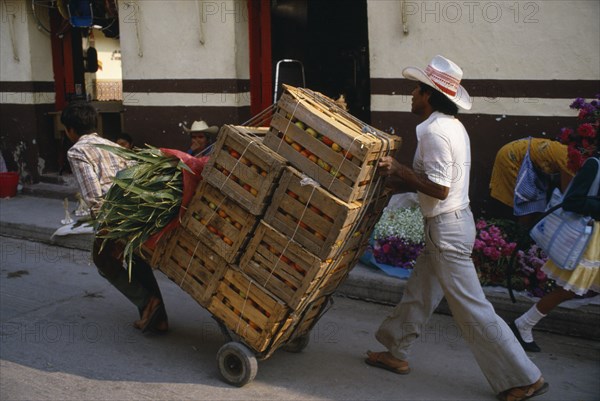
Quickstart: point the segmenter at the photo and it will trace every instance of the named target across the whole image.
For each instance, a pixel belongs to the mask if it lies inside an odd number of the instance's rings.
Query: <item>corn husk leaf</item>
[[[119,172],[115,178],[111,187],[104,197],[104,202],[94,224],[99,230],[97,236],[104,239],[103,245],[108,239],[125,242],[124,257],[128,264],[129,278],[131,279],[133,255],[136,251],[141,252],[142,245],[153,235],[161,230],[178,215],[183,193],[183,170],[193,171],[177,158],[163,155],[159,149],[149,146],[143,149],[131,150],[113,146],[103,145],[95,145],[133,162],[131,166]]]

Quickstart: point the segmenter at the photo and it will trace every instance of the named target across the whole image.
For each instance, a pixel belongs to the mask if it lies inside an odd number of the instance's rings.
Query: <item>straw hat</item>
[[[201,121],[194,121],[191,127],[188,132],[191,134],[198,132],[201,132],[211,134],[217,134],[219,130],[219,127],[215,126],[211,126],[209,127],[207,123],[203,120],[199,120]]]
[[[470,110],[472,106],[472,100],[468,93],[460,84],[463,74],[462,69],[452,61],[442,56],[436,55],[432,60],[424,71],[416,67],[407,67],[402,72],[403,76],[408,79],[419,81],[428,85],[442,93],[458,106],[466,110]]]

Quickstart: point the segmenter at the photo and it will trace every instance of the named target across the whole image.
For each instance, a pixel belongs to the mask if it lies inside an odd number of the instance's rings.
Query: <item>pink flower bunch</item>
[[[510,256],[516,247],[516,243],[507,241],[506,236],[496,225],[488,224],[485,220],[481,219],[476,222],[477,236],[474,245],[474,252],[481,252],[484,256],[492,261],[497,261],[501,258]]]
[[[476,223],[477,234],[474,245],[472,255],[474,264],[477,269],[482,285],[505,285],[506,281],[506,269],[511,256],[516,246],[516,242],[509,241],[506,236],[498,226],[489,223],[483,219],[479,219]]]
[[[531,295],[537,297],[541,297],[546,293],[552,290],[555,284],[553,280],[549,280],[545,273],[542,270],[543,265],[547,262],[547,257],[541,248],[534,244],[527,251],[519,250],[516,257],[516,271],[521,282],[521,288],[515,288],[521,290],[525,290]]]

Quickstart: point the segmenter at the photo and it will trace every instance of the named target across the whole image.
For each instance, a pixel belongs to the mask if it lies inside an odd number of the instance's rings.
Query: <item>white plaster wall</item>
[[[120,52],[120,44],[118,39],[110,38],[105,37],[101,31],[95,29],[94,33],[95,45],[98,55],[98,60],[102,62],[102,70],[98,70],[96,73],[96,79],[101,80],[121,80],[122,76],[120,54],[114,52]]]
[[[244,41],[239,32],[247,29],[247,8],[246,1],[225,1],[173,0],[171,1],[139,1],[119,2],[123,79],[182,79],[221,78],[248,78],[247,63],[248,43]]]
[[[239,11],[240,19],[234,23],[235,37],[235,50],[234,48],[236,64],[236,78],[241,79],[249,79],[250,77],[249,67],[250,63],[249,58],[249,32],[247,2],[245,0],[241,1],[236,1]]]
[[[32,72],[31,68],[28,20],[25,5],[25,0],[15,2],[8,2],[2,1],[0,4],[0,80],[5,81],[30,81]],[[16,51],[16,55],[13,49],[13,40]],[[13,31],[11,34],[11,24]]]
[[[52,55],[51,40],[49,34],[38,28],[36,23],[29,13],[28,22],[28,32],[30,51],[30,59],[32,78],[33,81],[37,81],[50,82],[54,81],[54,77],[52,61]]]
[[[461,66],[469,79],[600,79],[600,2],[588,0],[534,1],[405,1],[408,34],[403,33],[401,0],[368,0],[370,58],[372,78],[401,77],[401,71],[406,65],[426,66],[433,55],[441,54],[451,59]]]
[[[0,81],[14,82],[53,81],[52,60],[50,40],[49,36],[39,30],[31,15],[28,2],[23,0],[1,2],[0,7]],[[0,103],[19,104],[38,104],[54,102],[54,93],[14,93],[3,93],[0,99]]]

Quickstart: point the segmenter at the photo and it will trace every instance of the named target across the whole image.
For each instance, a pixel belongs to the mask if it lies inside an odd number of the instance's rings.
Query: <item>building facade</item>
[[[519,1],[295,0],[236,0],[222,1],[188,0],[156,1],[139,0],[99,2],[114,7],[101,10],[103,29],[73,28],[64,10],[34,5],[53,3],[27,0],[2,0],[0,51],[0,148],[11,169],[19,169],[27,182],[36,182],[45,172],[65,169],[63,157],[66,147],[54,117],[71,98],[88,97],[104,112],[103,134],[109,137],[124,129],[135,138],[136,143],[185,149],[188,139],[180,128],[202,118],[212,124],[242,124],[273,102],[276,83],[287,82],[304,85],[334,98],[344,93],[352,114],[380,129],[402,135],[404,142],[401,157],[409,162],[415,147],[414,126],[418,121],[410,113],[410,94],[415,84],[402,78],[401,70],[407,65],[425,66],[434,55],[441,54],[458,63],[465,72],[464,86],[474,98],[474,108],[460,117],[471,135],[473,156],[471,197],[476,210],[489,208],[489,178],[496,151],[508,141],[529,136],[554,138],[562,126],[570,124],[576,115],[568,106],[575,97],[591,98],[600,92],[600,3],[586,0],[560,1]],[[100,82],[98,73],[86,72],[86,53],[90,46],[90,31],[97,39],[104,33],[118,39],[122,90],[120,99],[107,100],[92,93],[86,82]],[[108,28],[112,17],[118,24]],[[82,1],[70,0],[72,6]]]

